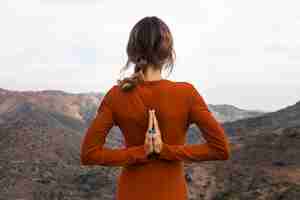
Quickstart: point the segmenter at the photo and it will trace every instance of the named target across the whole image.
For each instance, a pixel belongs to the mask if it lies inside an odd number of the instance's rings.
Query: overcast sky
[[[97,0],[0,0],[0,7],[0,88],[15,90],[41,90],[48,89],[63,90],[69,92],[105,92],[113,85],[120,76],[119,72],[126,62],[126,46],[130,30],[138,20],[146,16],[157,16],[167,23],[173,34],[177,58],[172,75],[167,78],[164,72],[164,77],[172,80],[192,82],[209,104],[231,104],[244,109],[253,109],[274,111],[295,103],[300,100],[300,0],[273,1],[265,0],[240,1],[234,0],[215,0],[185,1],[153,0],[149,1],[133,0],[129,1]],[[131,73],[133,69],[128,69],[127,74]]]

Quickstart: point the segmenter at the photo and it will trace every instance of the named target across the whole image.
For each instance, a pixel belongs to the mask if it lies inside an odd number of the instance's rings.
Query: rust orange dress
[[[205,100],[191,83],[174,81],[166,79],[147,81],[140,83],[132,90],[128,92],[123,92],[117,84],[112,86],[104,96],[100,104],[95,117],[85,134],[81,144],[81,152],[80,157],[82,165],[122,166],[121,174],[118,176],[116,200],[188,200],[188,187],[185,179],[183,162],[197,162],[213,160],[224,160],[228,159],[230,154],[229,141],[222,127],[209,110]],[[145,136],[148,126],[148,111],[149,107],[155,109],[164,144],[159,156],[155,159],[148,159],[144,147]],[[113,126],[119,126],[124,137],[125,144],[125,148],[109,148],[103,147],[107,135]],[[195,123],[201,131],[206,142],[197,144],[186,144],[186,135],[188,127],[191,123]]]

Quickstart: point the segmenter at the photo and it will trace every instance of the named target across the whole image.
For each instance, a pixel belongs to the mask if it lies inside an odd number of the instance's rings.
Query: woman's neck
[[[144,75],[144,79],[147,81],[151,81],[160,80],[164,78],[161,75],[161,70],[159,69],[154,69],[153,67],[149,66],[148,66],[145,71]]]

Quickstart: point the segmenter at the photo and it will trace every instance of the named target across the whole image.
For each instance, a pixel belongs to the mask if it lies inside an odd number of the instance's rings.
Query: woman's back
[[[223,129],[213,116],[209,111],[207,105],[202,98],[193,85],[187,82],[177,82],[165,79],[151,81],[145,81],[139,84],[132,90],[128,92],[123,92],[118,85],[114,85],[106,94],[99,107],[97,116],[88,131],[82,146],[82,155],[87,155],[81,159],[86,163],[113,166],[123,166],[122,171],[118,179],[117,200],[128,199],[132,200],[137,199],[149,199],[163,200],[167,199],[188,200],[188,194],[187,186],[184,174],[183,161],[227,160],[229,153],[229,143]],[[148,109],[154,108],[162,135],[163,147],[158,158],[154,160],[147,159],[144,148],[145,134],[148,124]],[[106,136],[109,130],[113,125],[119,126],[125,139],[125,149],[113,149],[103,148]],[[196,123],[200,129],[207,143],[201,144],[186,144],[186,135],[188,127],[192,123]]]
[[[188,127],[188,121],[189,98],[188,83],[182,82],[176,82],[165,79],[154,81],[145,81],[129,92],[122,92],[118,86],[114,86],[115,94],[113,94],[112,103],[116,121],[123,133],[128,146],[135,145],[139,145],[144,143],[145,131],[148,125],[148,109],[155,109],[156,116],[162,133],[162,138],[166,143],[177,144],[184,144],[185,140],[185,132]]]

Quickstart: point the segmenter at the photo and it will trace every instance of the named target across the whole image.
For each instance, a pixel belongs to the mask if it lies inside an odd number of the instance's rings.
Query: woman
[[[183,162],[197,162],[213,160],[228,160],[230,153],[229,142],[223,129],[213,116],[203,98],[192,84],[187,82],[177,82],[162,78],[161,72],[163,68],[173,69],[175,55],[172,36],[168,27],[162,20],[156,17],[145,17],[138,22],[131,31],[127,47],[128,60],[124,69],[128,68],[131,63],[135,64],[134,72],[130,77],[118,80],[118,84],[112,86],[103,98],[97,111],[96,116],[87,130],[81,145],[81,165],[121,166],[122,170],[118,180],[116,200],[188,200],[187,184],[185,179]],[[113,125],[119,126],[125,139],[126,147],[117,149],[104,148],[105,139]],[[199,144],[185,144],[188,127],[193,123],[197,124],[207,143]]]

